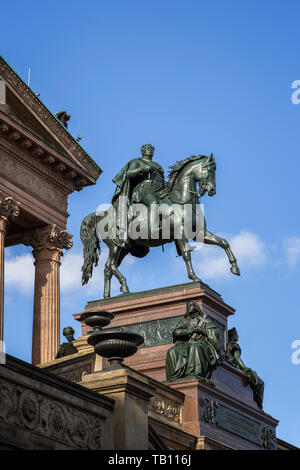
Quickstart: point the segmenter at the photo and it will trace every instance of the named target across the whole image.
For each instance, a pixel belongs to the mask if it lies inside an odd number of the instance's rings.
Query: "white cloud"
[[[202,279],[230,278],[232,275],[230,271],[230,264],[226,255],[220,247],[213,245],[203,245],[201,250],[196,250],[192,256],[194,261],[196,274]],[[238,235],[228,238],[231,248],[236,258],[241,271],[241,272],[249,267],[262,265],[266,261],[265,246],[264,244],[256,234],[246,231],[241,231]]]
[[[33,292],[34,286],[34,267],[32,255],[26,254],[24,255],[20,255],[13,258],[9,258],[5,260],[5,283],[6,287],[12,287],[17,290],[23,293],[27,294]]]
[[[104,278],[103,272],[105,263],[108,255],[108,251],[105,247],[101,253],[98,267],[94,268],[93,275],[91,279],[86,287],[82,287],[81,282],[81,269],[83,262],[83,257],[81,252],[70,250],[61,259],[61,269],[60,273],[61,293],[67,295],[92,296],[96,295],[100,296],[103,288]],[[5,262],[5,284],[7,288],[11,287],[17,292],[24,294],[29,294],[33,293],[34,287],[34,260],[32,255],[25,254],[16,256],[7,255]],[[130,255],[123,260],[122,266],[130,266],[135,263],[135,259]],[[117,294],[119,287],[117,280]]]
[[[245,231],[241,231],[240,233],[232,238],[230,243],[232,249],[236,254],[235,256],[239,259],[241,264],[248,266],[252,266],[259,265],[263,264],[266,260],[265,245],[262,241],[257,235],[250,232]]]
[[[61,289],[62,293],[67,293],[71,291],[75,291],[82,288],[81,283],[81,268],[83,264],[83,257],[81,253],[71,251],[66,253],[62,259],[61,274]],[[100,294],[103,287],[104,279],[103,273],[108,254],[108,250],[106,248],[101,251],[101,253],[98,266],[93,268],[93,275],[86,287],[88,295]],[[129,255],[123,261],[122,266],[135,264],[135,259]]]
[[[61,272],[61,293],[67,295],[74,294],[74,295],[78,294],[82,296],[99,294],[103,286],[103,271],[107,253],[103,252],[101,254],[98,267],[93,269],[93,276],[85,288],[81,284],[81,268],[83,264],[83,257],[81,253],[74,251],[67,252],[62,259]]]
[[[300,238],[295,236],[293,237],[289,237],[284,243],[284,250],[289,266],[293,268],[300,260]]]
[[[72,290],[81,287],[81,267],[83,263],[83,258],[81,254],[77,253],[68,252],[61,260],[62,261],[60,277],[61,279],[61,291],[64,292]]]
[[[94,268],[93,276],[86,287],[81,286],[81,268],[84,260],[81,252],[74,250],[69,251],[62,257],[61,276],[61,292],[64,296],[85,297],[100,297],[103,290],[104,277],[103,272],[108,253],[108,250],[104,247],[101,254],[98,267]],[[197,244],[200,249],[193,252],[192,257],[196,273],[201,278],[205,279],[228,278],[232,277],[228,260],[223,250],[219,247],[211,245]],[[258,266],[264,263],[266,259],[264,242],[255,234],[247,231],[243,231],[235,236],[228,238],[242,272],[249,267]],[[34,282],[34,272],[33,257],[28,254],[8,258],[5,263],[5,282],[7,287],[12,287],[17,291],[28,294],[33,292]],[[290,265],[295,264],[300,258],[300,238],[289,238],[286,244],[286,252]],[[131,256],[127,256],[121,265],[129,267],[137,261]],[[119,282],[114,280],[112,292],[119,294]],[[185,269],[185,264],[180,257],[179,269]]]
[[[25,254],[9,258],[5,260],[5,283],[7,287],[13,287],[14,289],[23,293],[29,293],[33,292],[34,286],[34,261],[32,256],[28,254]],[[69,252],[62,258],[61,275],[61,291],[68,292],[81,287],[81,278],[82,254]]]

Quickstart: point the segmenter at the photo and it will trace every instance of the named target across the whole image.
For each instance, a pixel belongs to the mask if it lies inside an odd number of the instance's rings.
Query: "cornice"
[[[2,138],[0,134],[0,149],[2,148],[13,162],[14,161],[34,171],[37,176],[41,177],[46,181],[67,198],[67,195],[74,191],[74,187],[67,184],[59,175],[53,174],[53,172],[41,164],[11,143]],[[51,202],[35,192],[31,192],[27,187],[25,191],[35,199],[46,205],[51,209],[60,214],[66,218],[69,214],[58,205],[54,205]],[[5,177],[7,181],[19,188],[20,190],[24,191],[24,187],[6,175]]]
[[[90,175],[68,155],[60,151],[47,142],[42,138],[26,127],[20,122],[15,120],[12,116],[5,113],[0,110],[0,133],[8,138],[8,140],[12,141],[18,146],[30,154],[39,161],[44,162],[48,160],[52,169],[54,169],[59,166],[61,167],[60,171],[64,180],[70,180],[75,189],[80,189],[85,185],[94,184],[94,180],[91,180]],[[72,178],[67,174],[72,172],[73,174]],[[78,181],[81,181],[79,185]]]
[[[30,167],[37,173],[48,181],[55,184],[61,191],[62,189],[68,194],[74,191],[75,189],[74,185],[71,184],[64,180],[59,174],[55,174],[51,169],[49,169],[44,165],[31,156],[20,149],[15,145],[4,138],[0,135],[0,146],[6,150],[10,155],[20,163],[28,167]]]

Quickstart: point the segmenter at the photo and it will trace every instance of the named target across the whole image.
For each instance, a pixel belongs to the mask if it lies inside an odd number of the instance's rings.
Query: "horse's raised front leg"
[[[233,253],[227,240],[217,236],[207,230],[205,232],[204,240],[203,240],[205,244],[210,244],[217,245],[224,249],[227,255],[229,261],[231,265],[230,269],[232,273],[236,275],[240,275],[240,271],[238,265],[237,266],[237,261]]]
[[[188,241],[184,238],[181,239],[177,239],[176,242],[177,250],[179,254],[181,254],[185,262],[188,276],[191,280],[196,281],[200,281],[200,280],[196,275],[193,268],[191,260],[191,253],[190,255],[191,249]]]

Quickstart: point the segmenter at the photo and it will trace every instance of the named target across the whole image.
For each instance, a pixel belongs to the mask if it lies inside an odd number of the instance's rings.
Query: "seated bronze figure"
[[[187,377],[196,378],[208,383],[212,383],[211,376],[220,359],[219,332],[217,327],[201,310],[198,304],[194,300],[187,303],[186,312],[183,319],[180,320],[173,332],[173,340],[175,345],[168,350],[166,361],[166,370],[167,380],[174,380]]]

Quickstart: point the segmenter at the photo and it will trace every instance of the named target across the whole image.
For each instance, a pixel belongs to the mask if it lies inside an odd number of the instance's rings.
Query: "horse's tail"
[[[81,269],[82,275],[82,285],[87,284],[91,277],[93,271],[93,267],[98,265],[99,256],[101,252],[99,241],[96,230],[96,226],[98,221],[98,217],[95,211],[84,218],[81,224],[80,232],[80,236],[83,246],[83,251],[84,263]]]

